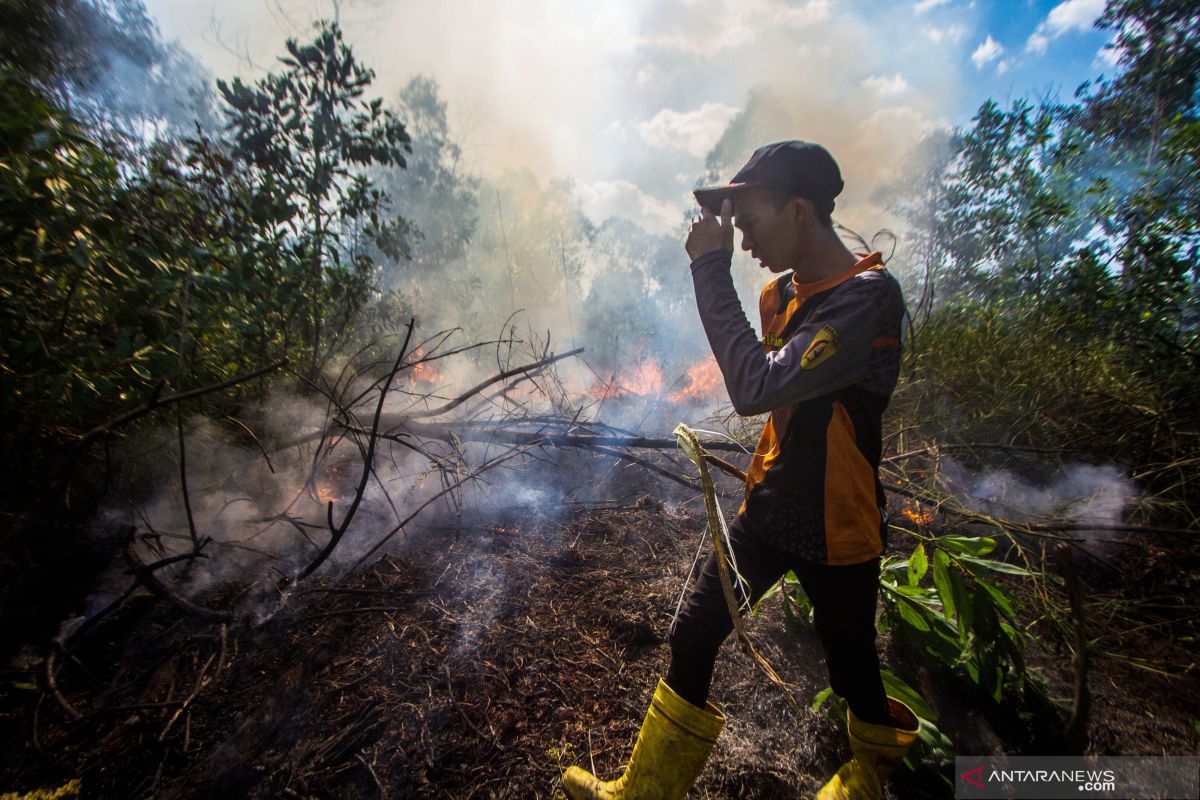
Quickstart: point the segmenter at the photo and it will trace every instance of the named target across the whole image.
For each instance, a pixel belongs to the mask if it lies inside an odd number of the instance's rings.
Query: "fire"
[[[673,403],[680,403],[688,401],[698,401],[707,399],[718,393],[723,385],[723,378],[714,356],[710,355],[703,360],[688,368],[685,375],[687,382],[685,386],[670,395],[668,399]]]
[[[908,504],[901,510],[901,514],[910,521],[919,525],[928,524],[934,521],[935,515],[932,510],[922,510],[915,504]]]
[[[609,381],[595,385],[590,392],[595,399],[618,398],[634,396],[649,397],[661,394],[664,382],[662,370],[657,363],[650,359],[639,363],[625,373],[613,376]]]
[[[409,381],[412,383],[436,383],[445,380],[445,375],[430,363],[426,362],[424,363],[414,363],[409,370]],[[418,362],[425,357],[423,352],[419,347],[414,353],[414,361]]]

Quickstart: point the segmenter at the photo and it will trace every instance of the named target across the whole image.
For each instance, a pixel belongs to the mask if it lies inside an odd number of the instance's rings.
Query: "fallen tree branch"
[[[219,611],[199,605],[180,597],[173,592],[154,574],[154,570],[166,564],[161,562],[151,565],[143,564],[136,552],[136,541],[131,528],[124,550],[124,554],[131,573],[139,582],[155,595],[167,601],[184,613],[207,622],[220,623],[230,623],[235,621],[235,614],[225,611]],[[176,556],[163,560],[168,563],[195,558],[197,554],[193,553],[180,556]]]
[[[1193,537],[1200,537],[1200,530],[1117,524],[1101,524],[1078,521],[1065,521],[1049,523],[1026,522],[1000,518],[930,499],[925,493],[908,489],[895,484],[882,483],[885,490],[934,507],[940,511],[944,509],[969,521],[1000,527],[1018,533],[1065,541],[1080,542],[1078,538],[1055,536],[1051,534],[1076,531],[1144,533],[1152,533]]]
[[[632,455],[622,450],[598,445],[591,445],[589,449],[601,453],[608,454],[627,461],[689,488],[696,489],[696,482],[675,474],[648,461]]]
[[[200,542],[191,504],[187,480],[186,455],[186,447],[181,408],[178,408],[176,417],[179,452],[179,473],[182,498],[194,555],[199,553]]]
[[[43,664],[43,675],[46,689],[72,721],[80,721],[84,716],[69,703],[58,688],[56,680],[57,670],[56,652],[51,651],[47,656]]]
[[[999,443],[957,443],[955,444],[937,444],[884,458],[883,462],[891,462],[946,450],[961,450],[990,449],[1017,452],[1026,452],[1047,455],[1055,455],[1080,452],[1074,449],[1060,448],[1046,448],[1026,446],[1010,445]]]
[[[675,440],[663,437],[623,436],[548,432],[540,431],[529,432],[508,430],[477,424],[466,426],[454,423],[431,423],[407,422],[404,426],[406,432],[425,437],[443,439],[452,434],[461,440],[483,442],[500,442],[514,444],[545,444],[563,447],[578,447],[609,446],[646,449],[674,450],[678,447]],[[742,453],[744,448],[733,442],[702,443],[708,449]]]
[[[548,357],[532,363],[506,370],[478,384],[455,398],[446,404],[435,409],[408,414],[413,418],[438,416],[455,408],[473,396],[489,386],[514,376],[542,369],[549,365],[584,352],[584,348],[577,348],[562,354]]]
[[[275,474],[275,469],[269,454],[264,446],[252,429],[248,426],[232,416],[226,415],[225,419],[229,420],[242,429],[251,439],[261,452],[271,473]]]
[[[742,481],[747,481],[747,474],[734,465],[707,452],[704,452],[704,459],[710,464],[732,476]]]

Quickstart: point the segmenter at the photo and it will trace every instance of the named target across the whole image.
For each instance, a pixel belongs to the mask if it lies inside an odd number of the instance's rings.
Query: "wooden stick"
[[[504,371],[478,384],[446,404],[433,410],[411,413],[410,417],[432,417],[448,412],[489,386],[513,376],[541,369],[553,363],[584,352],[584,348],[577,348],[562,354],[553,356],[525,365]]]
[[[330,533],[330,539],[317,557],[296,576],[296,581],[302,580],[317,570],[331,554],[343,537],[356,513],[364,495],[366,486],[373,469],[373,459],[378,437],[379,422],[385,400],[391,384],[400,368],[408,347],[415,324],[415,320],[410,320],[407,332],[399,354],[386,380],[382,383],[366,450],[363,456],[363,472],[353,500],[341,524],[336,527],[333,522],[333,501],[327,504],[327,520]]]

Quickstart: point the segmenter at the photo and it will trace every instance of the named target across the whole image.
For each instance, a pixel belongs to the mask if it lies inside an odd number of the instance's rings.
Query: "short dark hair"
[[[794,198],[803,196],[784,188],[768,184],[762,187],[768,199],[774,206],[777,211],[782,211],[785,205]],[[810,198],[803,198],[809,200],[813,205],[817,220],[826,227],[833,228],[831,215],[835,202],[831,199],[824,204]]]

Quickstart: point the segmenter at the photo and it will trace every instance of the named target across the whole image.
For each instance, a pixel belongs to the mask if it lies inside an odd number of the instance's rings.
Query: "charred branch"
[[[453,435],[466,441],[495,442],[524,445],[534,444],[564,447],[593,447],[600,446],[644,449],[675,450],[679,448],[674,438],[658,437],[601,435],[588,433],[554,432],[545,430],[528,432],[505,429],[496,424],[480,423],[471,424],[406,422],[404,431],[422,437],[443,439]],[[705,442],[704,447],[720,451],[743,452],[743,447],[733,442]],[[555,421],[562,427],[576,427],[569,418]],[[517,418],[517,424],[523,424],[524,420]]]
[[[199,552],[171,557],[151,565],[143,564],[137,553],[136,541],[132,528],[124,549],[124,553],[130,572],[138,582],[158,597],[168,602],[184,613],[206,622],[225,624],[235,621],[235,614],[225,611],[219,611],[199,605],[183,598],[174,592],[160,579],[155,575],[155,570],[172,563],[184,560],[189,561],[200,556]]]
[[[311,574],[323,564],[337,546],[346,532],[360,505],[368,482],[374,468],[373,462],[382,410],[391,384],[400,369],[410,341],[416,320],[410,320],[403,344],[390,372],[379,390],[379,397],[364,453],[362,474],[350,507],[340,525],[335,526],[333,520],[333,501],[327,503],[327,520],[330,533],[329,541],[318,556],[295,577],[297,581],[302,580]]]
[[[415,412],[410,412],[408,416],[414,418],[425,418],[437,416],[449,412],[490,386],[518,375],[527,375],[541,370],[554,363],[585,352],[583,348],[577,348],[562,354],[551,356],[525,365],[505,370],[473,387],[442,406],[430,410]]]

